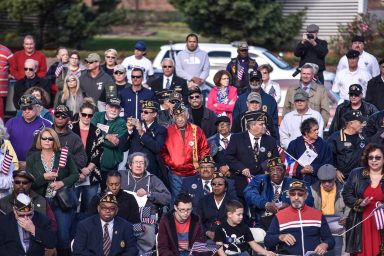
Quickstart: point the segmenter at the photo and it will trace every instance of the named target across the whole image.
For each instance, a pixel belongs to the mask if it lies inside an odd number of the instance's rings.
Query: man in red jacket
[[[173,109],[174,123],[167,128],[167,137],[161,153],[162,158],[170,170],[169,174],[170,178],[172,197],[172,202],[179,193],[181,189],[181,184],[186,177],[197,175],[200,160],[204,156],[210,153],[209,145],[202,129],[188,121],[189,115],[186,106],[182,103],[178,103]]]

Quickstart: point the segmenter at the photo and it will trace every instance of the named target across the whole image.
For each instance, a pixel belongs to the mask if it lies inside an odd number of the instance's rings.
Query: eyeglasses
[[[166,65],[162,66],[164,68],[173,68],[173,66],[164,66]]]
[[[377,160],[377,161],[382,159],[382,157],[380,156],[368,156],[368,160]]]
[[[21,185],[26,185],[30,183],[30,181],[24,181],[18,180],[14,180],[14,184],[18,185],[23,184]]]
[[[32,68],[26,68],[25,66],[24,71],[34,71],[34,69]]]
[[[121,75],[126,73],[119,71],[115,71],[114,74],[117,75]]]
[[[293,197],[297,196],[302,197],[305,195],[305,192],[301,191],[289,191],[288,194],[289,192],[289,196]]]
[[[62,113],[56,113],[54,116],[57,118],[62,118],[63,119],[67,118],[67,115],[66,115]]]
[[[181,213],[188,213],[192,212],[192,209],[191,208],[187,209],[181,209],[177,208],[177,210]]]
[[[100,209],[104,211],[116,211],[117,209],[117,207],[113,206],[109,207],[105,206],[100,206]]]
[[[81,116],[85,118],[88,117],[88,118],[92,118],[93,116],[93,114],[81,113]]]
[[[200,97],[200,95],[196,95],[194,96],[189,96],[189,99],[192,99],[190,100],[195,99],[199,99]]]
[[[112,56],[106,56],[107,59],[116,59],[116,57]]]
[[[148,114],[153,113],[155,112],[151,112],[146,110],[141,110],[141,113]]]
[[[217,186],[223,186],[226,184],[222,183],[211,183],[211,185],[212,187]]]
[[[23,112],[24,111],[29,110],[33,110],[33,106],[26,106],[28,107],[23,107],[21,108]]]
[[[131,163],[139,165],[143,165],[146,163],[143,161],[134,161]]]
[[[77,79],[74,78],[66,80],[67,84],[69,82],[77,81],[75,80]]]
[[[41,137],[41,140],[46,141],[54,141],[54,138],[52,137]]]
[[[22,214],[18,213],[17,212],[17,216],[21,218],[30,217],[32,217],[33,213]]]
[[[170,100],[169,103],[174,104],[179,103],[181,101],[175,100]]]
[[[137,76],[131,75],[131,78],[134,79],[139,79],[143,77],[141,76]]]

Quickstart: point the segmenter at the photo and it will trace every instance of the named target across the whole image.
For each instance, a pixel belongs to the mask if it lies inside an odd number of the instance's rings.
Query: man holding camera
[[[324,85],[324,79],[323,72],[325,69],[325,58],[328,52],[328,46],[326,41],[318,38],[318,34],[319,28],[316,24],[312,24],[307,27],[307,33],[304,33],[301,41],[297,45],[294,51],[294,55],[297,57],[300,57],[299,67],[303,66],[306,63],[313,63],[318,65],[319,69],[317,75],[318,80]]]

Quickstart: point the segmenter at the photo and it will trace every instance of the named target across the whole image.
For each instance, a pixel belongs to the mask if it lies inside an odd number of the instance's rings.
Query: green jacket
[[[35,180],[33,183],[31,188],[37,193],[45,197],[47,186],[49,181],[45,180],[43,176],[45,172],[41,158],[41,150],[30,153],[31,154],[27,156],[26,163],[26,170],[34,176]],[[57,181],[64,181],[64,186],[69,187],[73,186],[77,182],[79,178],[79,174],[77,170],[77,166],[73,160],[71,154],[68,154],[67,162],[65,167],[58,170],[58,176]],[[59,164],[59,160],[61,151],[56,151],[55,153],[54,168],[58,168]]]
[[[105,120],[105,112],[96,112],[93,117],[91,123],[99,128],[102,132],[104,137],[108,134],[116,134],[120,140],[126,136],[127,132],[126,124],[123,118],[118,117],[113,120]],[[107,172],[111,170],[117,170],[119,164],[123,159],[123,152],[120,150],[119,145],[115,145],[110,142],[105,138],[103,144],[104,150],[101,159],[100,163],[101,167],[101,171]],[[107,132],[105,128],[109,129]]]

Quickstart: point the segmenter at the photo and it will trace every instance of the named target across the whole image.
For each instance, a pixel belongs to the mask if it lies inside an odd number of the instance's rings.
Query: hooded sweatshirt
[[[208,54],[204,51],[200,50],[198,46],[194,51],[188,50],[186,46],[186,49],[178,53],[176,57],[176,71],[177,75],[189,81],[195,76],[200,78],[206,80],[209,74],[210,66]]]

